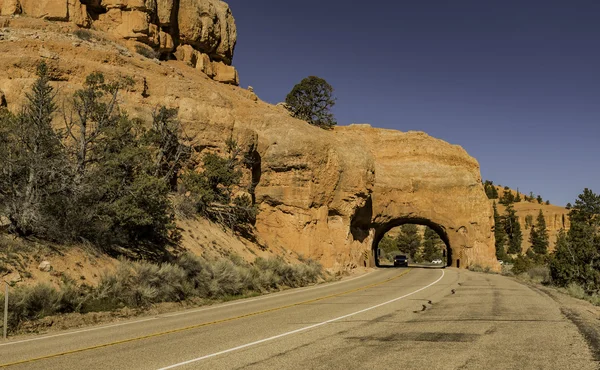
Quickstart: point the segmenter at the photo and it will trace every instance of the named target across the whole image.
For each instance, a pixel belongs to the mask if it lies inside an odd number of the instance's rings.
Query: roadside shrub
[[[546,284],[550,283],[551,280],[550,275],[550,271],[548,266],[533,266],[527,270],[527,274],[531,280],[532,280],[538,283]]]
[[[575,283],[570,283],[566,288],[567,293],[571,296],[575,298],[581,299],[585,299],[586,295],[584,288],[579,285]]]
[[[472,265],[470,265],[468,266],[468,270],[475,272],[484,272],[484,270],[480,265],[476,264]]]
[[[202,297],[208,297],[210,292],[209,283],[211,276],[211,269],[207,261],[190,253],[184,253],[177,258],[173,263],[181,268],[185,273],[186,281],[190,284],[190,288],[194,293],[195,296]]]
[[[514,276],[514,272],[512,271],[513,267],[513,264],[504,263],[501,267],[501,274],[504,276]]]
[[[532,267],[532,263],[530,259],[526,256],[522,255],[518,255],[516,259],[514,261],[512,271],[515,275],[518,275],[526,272]]]
[[[281,278],[275,271],[271,270],[263,270],[258,267],[257,268],[260,272],[257,279],[257,284],[261,289],[267,291],[276,289],[281,283]]]
[[[186,252],[170,263],[156,264],[145,261],[132,262],[122,259],[114,271],[104,273],[97,287],[83,285],[79,286],[72,280],[65,278],[58,289],[46,284],[17,288],[11,293],[9,327],[14,332],[24,320],[34,320],[59,313],[112,311],[123,307],[138,308],[146,308],[153,304],[163,302],[178,302],[194,297],[198,298],[219,299],[244,295],[253,292],[266,292],[276,290],[282,287],[298,287],[318,282],[323,276],[323,268],[318,262],[308,259],[299,264],[289,265],[280,257],[267,259],[259,258],[252,265],[234,254],[227,259],[208,260]]]
[[[307,260],[302,264],[291,265],[286,263],[280,256],[266,260],[261,258],[256,259],[255,264],[263,274],[266,271],[272,271],[272,276],[273,282],[278,280],[278,284],[279,284],[289,287],[296,287],[305,285],[316,282],[322,275],[322,266],[317,262],[311,260]]]
[[[179,266],[167,263],[158,265],[143,261],[139,262],[132,262],[122,261],[116,271],[111,274],[105,274],[95,292],[93,301],[105,301],[100,307],[146,307],[154,303],[171,301],[176,302],[183,300],[194,294],[192,284],[188,281],[186,272]]]
[[[576,283],[570,283],[565,289],[566,293],[575,298],[585,300],[591,303],[596,306],[600,306],[600,295],[596,293],[590,294],[587,293],[584,287]]]
[[[233,296],[241,294],[243,285],[241,277],[238,269],[231,261],[225,260],[220,260],[212,265],[211,272],[211,280],[209,286],[210,297],[215,297],[213,298],[228,296]]]
[[[9,294],[9,313],[8,322],[9,328],[12,331],[19,327],[20,323],[26,320],[32,320],[39,319],[60,311],[60,301],[61,297],[59,291],[47,284],[41,283],[30,287],[25,287],[17,288]]]
[[[64,280],[59,289],[59,298],[58,303],[57,312],[61,313],[80,312],[81,309],[85,302],[88,297],[88,293],[85,286],[81,287],[77,286],[73,280]]]

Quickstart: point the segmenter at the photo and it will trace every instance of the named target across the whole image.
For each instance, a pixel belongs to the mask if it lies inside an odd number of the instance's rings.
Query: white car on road
[[[434,264],[442,264],[442,260],[440,259],[435,259],[434,261],[433,259],[431,263]]]

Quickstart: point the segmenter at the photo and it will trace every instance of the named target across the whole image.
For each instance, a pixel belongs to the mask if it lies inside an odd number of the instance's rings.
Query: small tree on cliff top
[[[335,99],[332,95],[334,89],[324,79],[314,76],[309,76],[293,87],[291,91],[286,97],[287,109],[291,112],[294,117],[307,121],[310,124],[325,128],[330,128],[337,124],[330,110],[335,103]]]

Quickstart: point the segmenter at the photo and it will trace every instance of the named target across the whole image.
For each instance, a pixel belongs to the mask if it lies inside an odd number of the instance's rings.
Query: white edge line
[[[397,301],[412,295],[426,289],[439,282],[443,278],[445,274],[444,270],[442,270],[442,275],[435,281],[426,286],[412,292],[385,302],[373,306],[348,314],[325,321],[315,324],[277,335],[242,345],[200,357],[158,369],[163,370],[171,369],[203,360],[249,347],[259,344],[277,339],[294,334],[315,328],[337,321],[362,313],[372,310]]]
[[[331,283],[327,283],[320,285],[311,287],[299,288],[286,292],[276,292],[259,297],[248,299],[239,299],[234,302],[225,304],[218,304],[203,308],[186,310],[170,314],[156,315],[158,316],[138,320],[119,323],[72,331],[62,333],[31,338],[22,340],[0,343],[0,347],[23,343],[54,338],[64,336],[105,329],[144,322],[154,320],[161,318],[167,318],[200,312],[220,308],[267,299],[319,289],[355,280],[366,276],[373,272],[373,270],[362,275],[348,279]]]

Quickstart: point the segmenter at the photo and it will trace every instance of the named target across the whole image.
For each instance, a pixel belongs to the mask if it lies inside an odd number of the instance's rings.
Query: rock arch
[[[271,130],[264,132],[277,137],[276,144],[263,148],[263,164],[261,182],[257,188],[258,200],[262,202],[257,226],[266,240],[320,260],[328,267],[339,269],[355,266],[376,266],[374,247],[389,228],[411,221],[433,227],[443,238],[452,254],[448,265],[464,268],[476,264],[497,270],[499,266],[495,258],[492,207],[484,191],[477,161],[466,153],[462,148],[431,137],[421,132],[404,132],[371,128],[368,124],[336,128],[333,132],[316,131],[303,135],[288,129],[283,133]]]
[[[375,159],[375,178],[372,195],[373,201],[373,215],[370,227],[374,230],[374,242],[393,226],[412,221],[432,227],[442,237],[451,255],[447,265],[465,267],[476,264],[497,268],[493,234],[493,216],[489,200],[484,193],[477,161],[466,153],[462,148],[431,137],[423,133],[410,132],[400,135],[389,131],[378,133],[372,142],[373,147],[378,146],[373,152]]]

